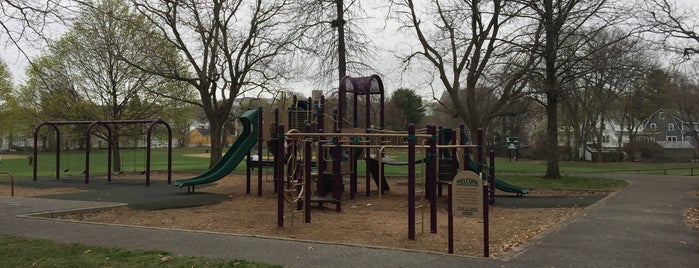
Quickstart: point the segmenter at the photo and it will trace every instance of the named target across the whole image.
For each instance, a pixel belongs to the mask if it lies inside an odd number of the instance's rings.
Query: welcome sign
[[[483,201],[483,183],[481,177],[476,173],[472,171],[460,171],[454,178],[452,182],[452,198],[455,215],[465,217],[482,217]]]

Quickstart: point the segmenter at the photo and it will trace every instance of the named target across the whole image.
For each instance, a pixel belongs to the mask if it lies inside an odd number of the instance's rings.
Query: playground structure
[[[112,176],[112,157],[113,151],[112,130],[109,125],[116,124],[148,124],[146,152],[146,166],[145,170],[146,180],[146,186],[150,185],[151,166],[150,163],[151,159],[152,131],[156,125],[161,124],[166,127],[168,134],[168,163],[167,180],[169,185],[171,183],[172,163],[172,131],[168,123],[161,119],[152,119],[148,120],[109,120],[87,121],[49,121],[41,123],[35,128],[33,137],[34,143],[33,158],[33,180],[37,181],[38,151],[38,136],[40,129],[44,126],[50,126],[55,130],[56,156],[56,171],[55,175],[56,179],[60,179],[61,167],[61,134],[59,126],[66,125],[87,125],[85,140],[85,168],[83,173],[85,184],[88,184],[90,179],[90,156],[92,133],[93,128],[98,125],[104,127],[107,131],[108,154],[107,173],[107,181],[111,182]]]
[[[447,186],[449,203],[451,203],[451,181],[459,170],[472,170],[490,182],[483,185],[484,242],[487,243],[487,207],[494,202],[494,187],[503,187],[504,191],[515,192],[519,197],[529,192],[524,188],[495,182],[494,155],[491,151],[489,175],[483,175],[484,167],[482,130],[479,130],[478,144],[467,144],[464,125],[459,130],[444,129],[431,125],[417,132],[414,125],[410,125],[407,132],[383,130],[383,84],[377,75],[359,78],[345,77],[340,81],[338,109],[331,117],[326,114],[324,97],[305,100],[294,99],[285,117],[276,109],[273,114],[273,121],[259,109],[246,111],[240,118],[244,129],[231,148],[217,165],[199,176],[175,182],[175,186],[188,188],[191,193],[196,185],[215,182],[231,172],[246,158],[247,168],[246,194],[251,192],[251,167],[258,168],[258,196],[262,193],[262,168],[273,167],[274,189],[277,194],[277,221],[279,228],[284,226],[285,203],[296,204],[296,211],[303,211],[306,224],[311,222],[311,203],[334,203],[336,212],[341,212],[345,178],[349,177],[349,198],[354,200],[357,190],[358,160],[363,156],[366,162],[366,197],[371,195],[371,177],[376,182],[379,198],[388,188],[383,171],[385,165],[406,165],[408,170],[408,239],[415,240],[417,179],[415,168],[418,163],[423,163],[425,172],[425,198],[429,200],[430,221],[430,232],[437,233],[437,196],[441,196],[442,186]],[[365,117],[360,127],[358,116],[358,99],[365,96],[367,104],[371,103],[371,95],[380,95],[378,123],[379,129],[375,129],[371,119],[371,106],[366,104]],[[404,150],[407,154],[407,161],[397,161],[383,157],[386,150]],[[352,120],[345,120],[346,107],[344,103],[348,93],[353,94]],[[472,148],[478,151],[477,162],[471,161],[468,153]],[[416,158],[416,150],[421,150],[426,157]],[[265,131],[264,123],[272,121],[269,131]],[[263,144],[267,144],[267,157],[263,155]],[[449,233],[453,231],[451,211]],[[256,156],[251,152],[258,144]]]

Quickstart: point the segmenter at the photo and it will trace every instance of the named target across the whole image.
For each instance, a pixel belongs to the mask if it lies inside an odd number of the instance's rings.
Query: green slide
[[[242,115],[239,119],[243,126],[243,131],[235,141],[234,143],[222,158],[215,166],[204,173],[195,177],[176,181],[174,185],[178,187],[190,186],[211,183],[221,179],[234,170],[243,160],[250,150],[252,150],[257,142],[258,130],[258,110],[249,110]]]
[[[505,192],[514,193],[518,196],[522,196],[529,193],[528,189],[523,187],[513,185],[506,182],[502,180],[495,178],[494,181],[494,185],[497,189]],[[471,170],[477,170],[477,167],[475,163],[470,159],[469,158],[469,163]],[[483,174],[486,175],[487,177],[487,174]]]

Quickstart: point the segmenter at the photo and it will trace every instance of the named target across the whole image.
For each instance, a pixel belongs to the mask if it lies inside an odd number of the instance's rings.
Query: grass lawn
[[[496,158],[495,165],[497,177],[515,185],[533,188],[600,189],[624,187],[625,182],[612,182],[608,179],[598,179],[567,177],[560,180],[547,180],[540,177],[546,170],[546,162],[542,160],[531,160],[509,161],[505,158]],[[560,161],[560,173],[567,174],[585,173],[589,174],[600,173],[632,173],[682,175],[694,175],[699,172],[699,165],[695,163],[657,163],[623,162],[595,163],[579,161]],[[208,168],[209,160],[206,156],[210,148],[204,147],[193,148],[173,148],[173,171],[180,171],[203,172]],[[5,155],[0,163],[0,171],[9,171],[17,178],[24,179],[32,177],[32,166],[28,165],[28,157],[32,152],[26,152],[21,154]],[[145,162],[146,154],[143,148],[126,148],[121,151],[123,172],[139,173],[145,170]],[[61,176],[79,176],[84,169],[85,151],[62,152],[62,163],[60,168]],[[55,177],[55,152],[42,152],[39,154],[38,177]],[[103,149],[93,149],[91,153],[91,174],[106,174],[107,151]],[[165,171],[167,166],[167,148],[157,148],[152,150],[152,171]],[[407,165],[398,166],[385,165],[386,176],[403,177],[407,176]],[[407,155],[403,152],[391,152],[388,157],[399,160],[407,160]],[[359,176],[363,178],[365,162],[361,159],[358,163]],[[421,164],[415,166],[418,177],[424,172],[425,166]],[[245,173],[245,165],[241,164],[236,168],[236,172]],[[418,154],[417,159],[425,156]],[[271,172],[271,168],[264,172]],[[6,179],[0,176],[0,180]]]
[[[72,243],[58,243],[47,240],[0,236],[0,259],[2,259],[1,267],[280,267],[274,265],[237,260],[228,261],[219,259],[213,259],[198,257],[174,256],[170,253],[159,251],[128,250],[115,248],[95,247]]]

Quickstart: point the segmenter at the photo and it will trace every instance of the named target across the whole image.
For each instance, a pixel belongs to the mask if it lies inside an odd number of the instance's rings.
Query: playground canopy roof
[[[372,75],[365,77],[351,77],[347,76],[343,78],[340,84],[340,91],[349,92],[362,95],[371,94],[383,94],[384,88],[382,81],[378,75]]]

